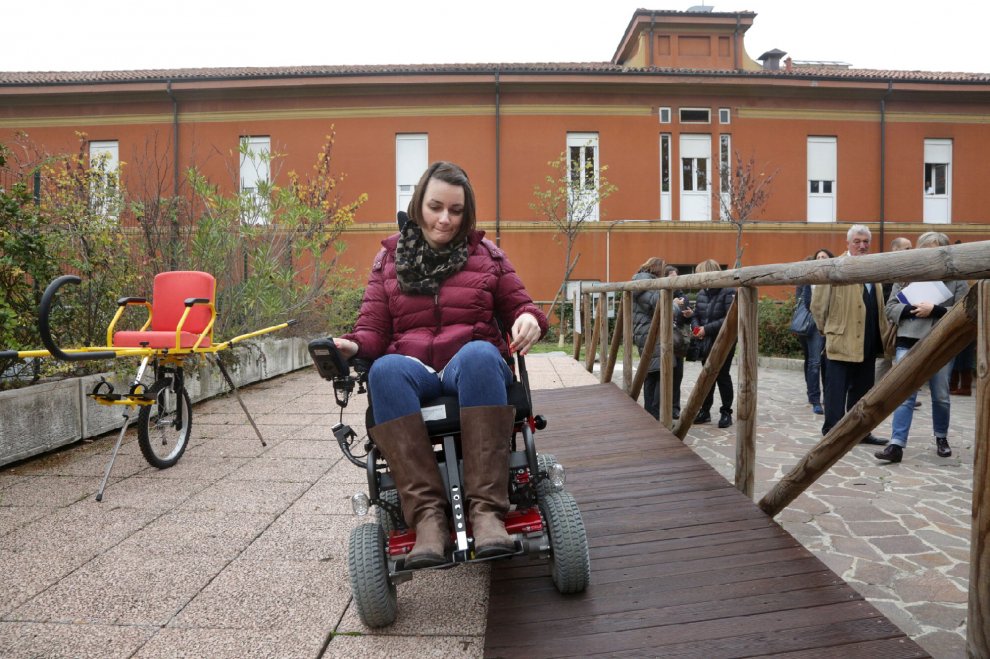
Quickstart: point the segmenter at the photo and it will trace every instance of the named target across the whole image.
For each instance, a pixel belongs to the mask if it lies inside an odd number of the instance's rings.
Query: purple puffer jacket
[[[395,234],[382,241],[383,248],[376,256],[354,330],[343,337],[359,344],[358,358],[374,359],[386,354],[396,353],[417,358],[439,372],[462,347],[471,340],[485,340],[497,346],[504,355],[508,355],[507,345],[494,320],[496,315],[508,333],[519,314],[530,313],[536,318],[544,336],[548,326],[546,316],[533,302],[504,252],[483,237],[484,231],[475,231],[468,235],[469,257],[463,268],[443,282],[437,295],[407,295],[400,291],[396,275],[395,252],[399,234]]]

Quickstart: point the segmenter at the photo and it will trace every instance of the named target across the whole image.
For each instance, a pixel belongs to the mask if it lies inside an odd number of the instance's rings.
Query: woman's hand
[[[693,331],[693,333],[696,338],[703,339],[705,336],[705,330],[704,326],[697,326]]]
[[[935,305],[930,302],[920,302],[914,305],[914,309],[910,312],[917,318],[926,318],[930,316]]]
[[[532,314],[526,313],[522,313],[516,320],[511,328],[512,342],[509,349],[525,355],[536,341],[540,338],[541,330],[538,322]]]
[[[333,340],[336,347],[341,353],[344,358],[349,359],[357,354],[359,347],[354,341],[340,338],[334,338]]]

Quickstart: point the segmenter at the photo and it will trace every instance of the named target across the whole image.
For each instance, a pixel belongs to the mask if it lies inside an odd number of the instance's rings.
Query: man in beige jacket
[[[825,415],[822,430],[824,436],[846,414],[875,383],[875,361],[884,351],[882,338],[887,327],[882,291],[877,284],[849,284],[845,285],[819,285],[814,287],[811,304],[811,311],[819,330],[825,338],[825,354],[827,358],[825,373],[823,399]],[[848,251],[844,256],[861,256],[869,253],[871,233],[868,227],[854,224],[847,232]],[[861,442],[869,444],[882,445],[887,442],[869,433]]]

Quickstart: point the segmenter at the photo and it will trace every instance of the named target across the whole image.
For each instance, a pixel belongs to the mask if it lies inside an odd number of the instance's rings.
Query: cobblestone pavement
[[[861,445],[850,452],[775,518],[782,526],[937,659],[965,658],[965,646],[973,483],[974,397],[952,396],[949,440],[954,454],[945,460],[935,454],[929,391],[924,387],[918,397],[923,406],[916,410],[903,462],[891,465],[876,460],[872,454],[880,447]],[[754,497],[756,501],[820,440],[822,417],[813,413],[807,401],[800,361],[774,360],[775,367],[760,366],[758,376],[757,462]],[[728,480],[734,479],[735,426],[721,430],[715,423],[693,426],[685,441]],[[681,390],[685,401],[701,365],[688,362]],[[873,431],[878,437],[890,438],[890,418]],[[716,391],[713,418],[720,400]]]

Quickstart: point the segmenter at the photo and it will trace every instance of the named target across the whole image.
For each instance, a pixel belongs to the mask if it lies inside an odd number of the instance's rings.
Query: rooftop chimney
[[[759,56],[757,59],[762,62],[763,70],[772,71],[776,71],[780,69],[780,62],[782,57],[788,53],[785,52],[778,49],[772,49]]]

